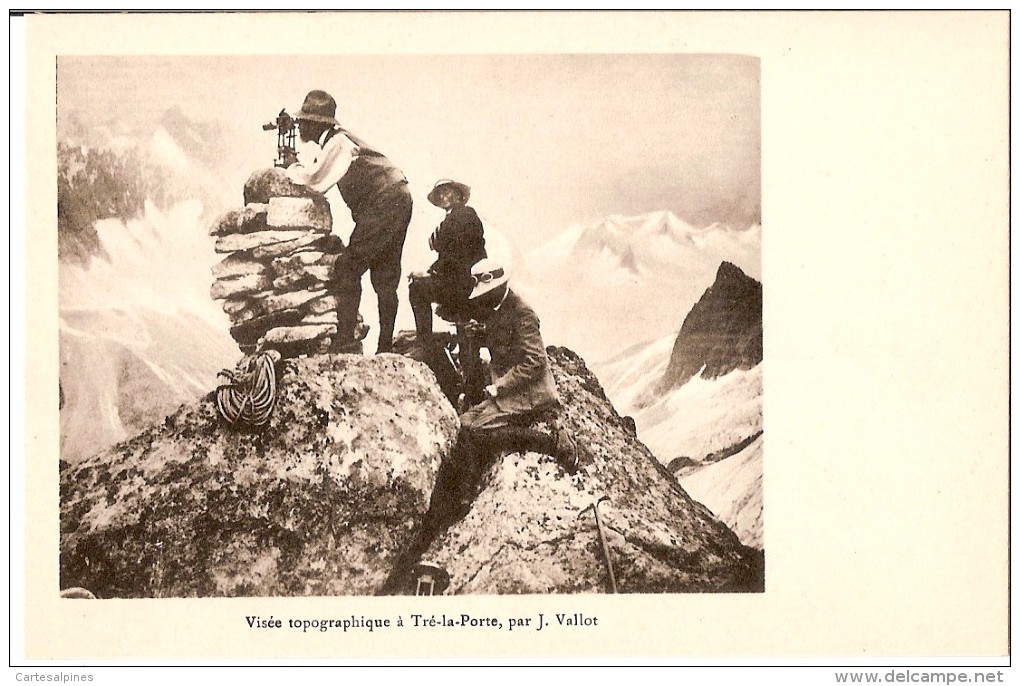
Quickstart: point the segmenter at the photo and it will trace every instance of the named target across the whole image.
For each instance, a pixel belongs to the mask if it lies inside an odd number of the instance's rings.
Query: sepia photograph
[[[696,55],[507,55],[246,57],[58,56],[56,67],[60,362],[61,592],[105,598],[326,595],[760,592],[764,590],[760,64],[754,56]]]
[[[542,11],[170,11],[29,14],[23,18],[24,106],[12,108],[12,289],[12,323],[24,322],[24,348],[12,351],[15,387],[11,469],[12,667],[117,664],[442,663],[808,667],[824,680],[917,681],[897,667],[1008,667],[1010,651],[1009,256],[1009,13],[998,11]],[[256,668],[250,683],[279,678]]]

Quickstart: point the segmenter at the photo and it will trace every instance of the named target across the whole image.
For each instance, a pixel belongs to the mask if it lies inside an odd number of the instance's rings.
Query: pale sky
[[[177,107],[192,120],[219,122],[235,144],[226,165],[239,187],[253,169],[271,165],[275,152],[275,136],[260,129],[283,107],[296,111],[307,91],[320,87],[336,97],[340,122],[392,159],[408,176],[422,223],[437,224],[442,214],[423,200],[437,178],[452,177],[472,187],[471,205],[526,250],[544,242],[573,223],[592,221],[608,214],[669,210],[697,225],[719,220],[740,227],[760,221],[760,70],[757,58],[719,55],[609,55],[443,56],[237,57],[62,57],[58,64],[58,118],[73,112],[90,126],[115,122],[130,129],[147,130],[169,109]]]

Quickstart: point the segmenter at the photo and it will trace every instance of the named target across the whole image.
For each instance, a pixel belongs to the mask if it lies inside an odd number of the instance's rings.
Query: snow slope
[[[694,460],[693,469],[679,476],[681,484],[690,495],[705,505],[740,536],[745,545],[762,548],[762,484],[763,464],[762,365],[746,370],[738,370],[714,379],[695,377],[683,385],[665,393],[659,391],[661,379],[668,365],[675,334],[634,346],[597,367],[596,371],[608,396],[619,413],[633,417],[639,439],[666,465],[681,456]],[[725,456],[749,441],[739,452]]]
[[[542,320],[545,338],[574,349],[593,364],[602,361],[639,342],[674,333],[699,297],[712,282],[721,261],[731,261],[753,277],[760,279],[760,226],[738,231],[718,224],[696,229],[668,211],[633,216],[613,215],[589,225],[576,225],[526,255],[531,279],[526,285],[531,301]]]
[[[681,485],[689,495],[706,506],[736,533],[743,544],[763,550],[763,438],[759,437],[742,451],[732,456],[707,466],[680,480]]]
[[[206,230],[206,217],[199,202],[193,200],[176,203],[165,211],[148,202],[143,215],[127,221],[107,219],[95,225],[105,256],[93,258],[87,266],[61,262],[59,276],[60,385],[66,402],[60,412],[62,459],[73,462],[86,457],[162,419],[181,404],[215,389],[217,371],[234,366],[241,354],[229,335],[229,320],[210,298],[211,265],[220,259]]]
[[[664,464],[677,457],[684,456],[699,460],[732,446],[762,430],[762,369],[761,364],[749,370],[736,370],[715,379],[695,377],[682,386],[665,393],[659,392],[659,383],[669,362],[674,336],[667,336],[651,342],[635,346],[596,368],[605,390],[619,412],[634,418],[640,438]]]
[[[675,333],[650,342],[643,342],[629,348],[595,367],[604,389],[616,408],[621,413],[633,416],[642,408],[652,403],[656,397],[655,389],[667,370],[674,344]]]
[[[235,365],[240,354],[235,344],[224,332],[210,326],[205,320],[185,311],[170,313],[147,310],[126,311],[104,310],[68,310],[60,313],[60,382],[64,403],[60,411],[61,460],[77,462],[154,424],[159,423],[182,404],[204,395],[215,388],[217,371]]]
[[[738,370],[710,381],[697,376],[682,386],[658,397],[650,404],[638,408],[634,416],[641,438],[660,459],[666,462],[678,456],[686,456],[698,460],[732,446],[762,430],[762,381],[761,364],[749,370]]]

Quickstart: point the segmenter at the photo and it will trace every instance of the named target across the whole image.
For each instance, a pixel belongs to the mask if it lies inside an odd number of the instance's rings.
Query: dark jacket
[[[431,248],[438,253],[438,259],[430,266],[428,271],[441,277],[455,282],[464,280],[465,273],[469,282],[471,267],[480,260],[486,258],[484,231],[482,223],[475,211],[471,207],[464,205],[456,205],[451,209],[430,238],[429,243]]]
[[[376,205],[391,198],[394,194],[406,194],[406,179],[402,172],[387,158],[367,145],[359,138],[345,129],[335,127],[327,135],[322,144],[338,133],[342,133],[358,146],[358,154],[343,177],[338,182],[337,187],[355,222],[359,223],[366,212],[372,212]]]
[[[490,371],[497,390],[496,403],[501,410],[516,413],[522,413],[559,403],[555,382],[551,373],[540,331],[539,319],[531,307],[510,289],[501,306],[490,315],[485,323],[484,343],[491,355]]]

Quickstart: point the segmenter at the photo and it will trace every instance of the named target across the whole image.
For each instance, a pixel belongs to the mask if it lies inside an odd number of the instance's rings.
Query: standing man
[[[355,226],[346,249],[335,263],[329,288],[337,300],[338,330],[331,352],[352,352],[360,348],[355,333],[361,297],[361,280],[366,271],[370,271],[370,280],[378,297],[379,327],[378,353],[391,351],[398,304],[397,290],[400,280],[402,251],[412,211],[412,201],[405,176],[388,159],[341,126],[336,118],[336,103],[332,96],[319,89],[308,93],[301,108],[294,116],[302,142],[315,142],[321,150],[315,159],[292,164],[287,170],[288,178],[323,194],[335,184],[351,213]]]

